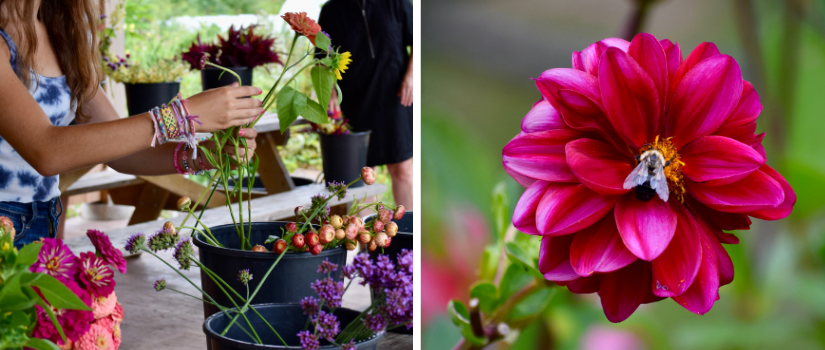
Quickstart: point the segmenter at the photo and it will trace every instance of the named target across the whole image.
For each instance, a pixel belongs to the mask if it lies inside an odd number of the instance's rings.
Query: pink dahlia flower
[[[542,96],[522,121],[522,131],[503,149],[503,165],[507,172],[526,188],[514,212],[513,223],[521,232],[543,236],[538,265],[545,278],[566,286],[575,293],[599,293],[605,314],[612,323],[627,319],[640,305],[669,297],[688,310],[698,314],[707,313],[718,298],[718,288],[733,281],[733,264],[721,243],[736,244],[739,238],[722,231],[749,229],[751,216],[770,221],[788,216],[797,198],[787,181],[767,163],[761,142],[764,134],[755,135],[756,121],[762,107],[752,85],[743,79],[738,63],[730,56],[721,54],[713,43],[702,43],[683,60],[678,44],[641,33],[630,42],[614,38],[602,40],[573,55],[573,68],[550,69],[534,80]]]
[[[87,231],[87,235],[95,247],[97,256],[102,256],[105,261],[106,262],[116,267],[120,273],[126,274],[127,270],[127,263],[121,251],[113,246],[108,236],[102,231],[92,229]]]
[[[78,270],[78,263],[76,258],[69,247],[64,244],[61,239],[48,238],[44,238],[42,247],[37,260],[30,268],[30,271],[44,273],[52,276],[62,281],[66,281],[73,280]]]
[[[113,276],[114,274],[108,266],[104,259],[97,257],[93,252],[86,252],[80,254],[80,280],[85,286],[87,291],[95,297],[106,296],[110,295],[114,290],[115,282]]]

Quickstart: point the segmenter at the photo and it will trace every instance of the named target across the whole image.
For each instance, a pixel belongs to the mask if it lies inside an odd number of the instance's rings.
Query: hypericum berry
[[[332,226],[328,225],[323,225],[319,231],[319,240],[321,244],[327,244],[333,241],[335,237],[335,230]]]
[[[369,167],[363,167],[361,171],[361,177],[363,181],[366,185],[370,185],[374,184],[376,178],[375,173],[373,169]]]
[[[388,235],[385,245],[384,244],[383,248],[387,248],[391,245],[392,237],[389,237]]]
[[[378,247],[377,243],[374,239],[367,244],[367,248],[369,252],[371,252],[375,251]]]
[[[353,241],[347,241],[345,244],[347,250],[352,251],[356,249],[357,247],[357,243]]]
[[[292,240],[292,245],[299,250],[304,248],[305,244],[305,236],[299,233],[297,233],[292,236],[291,242]]]
[[[267,250],[264,246],[260,245],[257,245],[253,247],[251,251],[256,252],[267,252]]]
[[[332,215],[329,220],[329,223],[336,229],[338,229],[342,227],[343,226],[343,222],[342,218],[338,215]]]
[[[353,223],[351,223],[346,226],[345,232],[347,238],[351,240],[355,240],[360,230],[359,229],[357,225]]]
[[[179,199],[177,203],[177,208],[181,211],[185,211],[189,210],[191,203],[191,199],[188,197],[183,196]]]
[[[319,255],[322,251],[323,249],[323,245],[318,244],[316,245],[311,247],[310,250],[311,254],[314,255]]]
[[[287,224],[285,228],[287,231],[288,232],[297,232],[298,228],[296,223],[292,222],[291,222]]]
[[[317,233],[313,232],[310,232],[305,235],[305,242],[309,247],[313,247],[319,244],[320,240],[320,239]]]
[[[401,220],[403,217],[405,213],[405,209],[403,205],[399,205],[396,209],[395,213],[394,214],[394,220]]]
[[[385,246],[388,238],[387,234],[383,232],[378,232],[374,238],[374,240],[378,246],[383,247]]]
[[[339,228],[335,230],[335,238],[339,240],[341,240],[345,238],[346,237],[346,233],[344,230],[344,229]]]
[[[342,221],[342,226],[344,226],[348,225],[349,221],[349,216],[345,215],[341,217]]]
[[[168,221],[163,225],[163,229],[169,232],[174,235],[175,234],[177,233],[175,225],[170,221]]]
[[[361,243],[365,244],[369,243],[372,239],[372,237],[368,232],[364,231],[363,231],[358,235],[358,239]]]
[[[395,237],[398,231],[398,226],[395,222],[391,222],[386,225],[385,227],[385,231],[389,237]]]
[[[384,224],[382,221],[378,220],[374,220],[373,223],[373,228],[374,232],[382,232],[384,228]]]
[[[386,209],[381,208],[378,212],[378,219],[384,223],[384,224],[388,224],[391,220],[393,216],[393,212],[387,209]]]
[[[288,245],[286,241],[282,239],[278,239],[273,246],[273,252],[277,254],[281,254],[282,253],[287,249]]]

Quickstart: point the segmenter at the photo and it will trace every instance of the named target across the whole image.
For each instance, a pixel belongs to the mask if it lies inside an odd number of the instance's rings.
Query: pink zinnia
[[[106,296],[111,294],[114,290],[115,282],[113,278],[113,273],[106,263],[102,258],[98,258],[93,252],[86,252],[80,254],[80,281],[85,285],[87,290],[94,296]]]
[[[114,346],[113,336],[111,328],[111,320],[109,320],[109,324],[105,324],[105,322],[98,322],[101,320],[97,320],[91,327],[88,332],[81,336],[74,344],[74,348],[77,350],[111,350],[116,349]]]
[[[93,302],[92,307],[94,314],[95,319],[98,319],[109,316],[113,313],[115,309],[117,304],[117,300],[116,293],[112,292],[111,294],[105,297],[97,297],[93,298]]]
[[[743,80],[738,64],[731,56],[721,54],[713,43],[702,43],[684,61],[678,44],[641,33],[630,42],[614,38],[602,40],[573,55],[573,69],[552,69],[544,72],[535,82],[543,97],[522,120],[522,132],[503,149],[503,164],[507,172],[526,188],[514,212],[513,223],[521,232],[543,236],[538,265],[545,278],[566,286],[575,293],[599,293],[605,314],[612,323],[627,319],[640,305],[669,297],[688,310],[701,315],[710,310],[718,296],[718,288],[733,281],[733,264],[721,243],[736,244],[739,238],[722,231],[748,229],[751,223],[749,216],[767,220],[781,219],[789,215],[796,200],[793,190],[781,175],[767,164],[761,141],[765,134],[755,135],[756,121],[762,107],[751,83]]]
[[[78,263],[76,258],[69,247],[64,244],[61,239],[48,238],[44,238],[42,247],[39,254],[38,259],[30,268],[30,271],[44,273],[52,276],[62,281],[73,280],[78,270]]]
[[[104,232],[92,229],[87,231],[87,235],[95,247],[98,255],[103,257],[106,262],[116,267],[120,273],[127,273],[127,263],[123,256],[122,252],[118,249],[114,247],[109,238]]]

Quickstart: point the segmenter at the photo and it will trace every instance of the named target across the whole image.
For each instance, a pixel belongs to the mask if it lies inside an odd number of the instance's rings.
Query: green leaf
[[[63,341],[66,342],[66,337],[64,332],[58,321],[56,316],[52,310],[52,308],[47,305],[43,299],[38,296],[37,305],[40,305],[43,310],[48,314],[49,318],[53,325],[58,331]]]
[[[28,296],[24,294],[20,280],[23,274],[21,273],[16,273],[6,280],[0,287],[0,305],[2,305],[4,310],[18,310],[27,308],[32,306],[31,300]]]
[[[48,340],[36,338],[30,338],[28,342],[27,342],[25,346],[31,348],[39,350],[59,350],[59,347],[55,344]]]
[[[506,268],[507,265],[501,267],[499,263],[501,251],[500,246],[501,243],[495,243],[485,247],[482,258],[482,262],[480,266],[480,278],[483,280],[493,280],[497,274],[499,268]]]
[[[532,258],[519,247],[519,246],[512,242],[508,242],[505,246],[506,253],[509,259],[513,264],[521,266],[526,271],[535,277],[539,279],[543,279],[543,275],[541,273],[537,268]]]
[[[30,266],[37,261],[39,254],[43,244],[41,241],[36,241],[31,243],[24,246],[19,250],[16,265]]]
[[[266,239],[264,243],[266,244],[274,242],[279,239],[280,239],[280,237],[275,235],[269,235],[267,239]]]
[[[469,325],[469,314],[468,310],[464,304],[460,301],[456,300],[451,300],[448,304],[448,313],[452,321],[456,326]]]
[[[530,274],[524,271],[523,267],[511,263],[505,272],[499,285],[499,302],[502,303],[508,299],[514,294],[525,287],[529,283],[536,279]]]
[[[489,315],[498,307],[498,289],[492,283],[486,282],[477,282],[470,290],[470,298],[476,298],[480,301],[479,307],[482,312]]]
[[[339,106],[341,104],[343,99],[343,95],[339,85],[336,83],[335,85],[338,97],[337,102]]]
[[[306,109],[304,109],[302,116],[306,119],[314,123],[319,124],[324,124],[330,123],[325,110],[321,105],[316,102],[312,100],[307,100]]]
[[[492,211],[496,230],[497,230],[499,242],[503,242],[507,229],[510,224],[510,216],[508,215],[509,209],[509,200],[506,191],[506,184],[502,181],[497,184],[493,191],[492,200]]]
[[[472,326],[468,324],[463,325],[459,326],[463,337],[468,341],[474,344],[483,345],[487,342],[486,338],[480,337],[475,336],[472,330]]]
[[[324,33],[319,31],[317,34],[315,39],[315,43],[316,47],[327,52],[329,51],[329,49],[331,42],[330,38],[325,34]]]
[[[335,75],[329,67],[322,66],[318,65],[313,67],[311,70],[311,77],[314,89],[318,98],[318,102],[325,112],[329,103],[331,97],[331,93],[336,81]]]
[[[507,320],[515,320],[533,317],[539,315],[549,304],[555,294],[557,289],[553,288],[542,288],[529,295],[514,307],[507,317]]]
[[[49,275],[43,274],[40,278],[36,280],[31,284],[40,288],[40,291],[49,303],[56,308],[63,309],[86,310],[92,310],[82,300],[60,281]]]
[[[284,86],[278,95],[276,102],[277,112],[279,120],[281,132],[284,133],[287,129],[297,118],[303,112],[307,105],[307,95],[295,90],[290,86]]]

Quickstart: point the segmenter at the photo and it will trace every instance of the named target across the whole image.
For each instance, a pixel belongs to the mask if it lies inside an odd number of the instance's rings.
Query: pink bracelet
[[[188,174],[188,172],[184,171],[180,166],[178,159],[180,151],[183,147],[185,144],[184,142],[180,142],[176,147],[174,152],[173,155],[173,162],[175,169],[179,174],[186,175]]]

